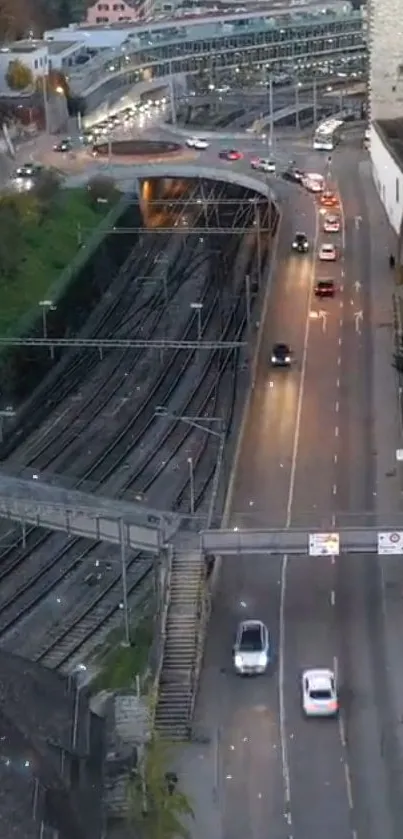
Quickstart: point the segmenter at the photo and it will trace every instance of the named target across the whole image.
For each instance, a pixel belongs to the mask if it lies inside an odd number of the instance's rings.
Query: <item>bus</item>
[[[340,140],[344,122],[340,119],[328,119],[319,125],[315,132],[313,140],[313,149],[323,151],[333,151],[334,147]]]

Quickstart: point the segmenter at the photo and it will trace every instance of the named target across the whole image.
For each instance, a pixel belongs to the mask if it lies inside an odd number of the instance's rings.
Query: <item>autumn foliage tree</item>
[[[8,68],[6,74],[6,81],[9,88],[14,91],[22,91],[33,85],[33,76],[30,68],[18,59],[9,61]]]
[[[192,806],[187,796],[180,791],[176,774],[168,771],[172,758],[170,746],[154,733],[147,747],[139,774],[130,780],[128,790],[129,821],[133,826],[140,839],[191,839],[190,823],[194,818]]]

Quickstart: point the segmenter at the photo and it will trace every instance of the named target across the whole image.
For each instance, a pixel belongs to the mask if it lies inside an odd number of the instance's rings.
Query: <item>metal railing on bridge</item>
[[[231,555],[236,556],[242,554],[292,555],[329,556],[337,556],[341,554],[354,554],[358,553],[386,555],[403,554],[403,530],[388,530],[378,527],[343,527],[337,531],[310,531],[305,528],[273,529],[251,529],[211,530],[200,532],[200,550],[207,555]]]

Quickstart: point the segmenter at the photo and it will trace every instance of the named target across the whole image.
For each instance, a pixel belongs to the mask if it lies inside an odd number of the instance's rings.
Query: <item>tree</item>
[[[194,813],[188,798],[178,789],[178,779],[175,773],[168,771],[171,764],[171,750],[169,744],[161,740],[155,732],[146,748],[144,758],[135,777],[130,780],[128,792],[128,804],[129,818],[139,833],[141,839],[190,839],[191,833],[186,823],[194,818]]]
[[[30,68],[18,59],[17,59],[9,62],[9,63],[6,75],[6,82],[10,89],[16,91],[22,91],[33,85],[33,76]]]
[[[61,175],[55,169],[44,169],[36,180],[33,191],[35,197],[41,206],[43,212],[47,212],[60,192],[62,181]]]
[[[6,202],[0,202],[0,228],[2,232],[0,239],[0,277],[4,280],[11,282],[15,276],[22,256],[21,251],[21,222],[18,217],[17,213],[11,212]]]
[[[87,188],[91,204],[95,206],[102,204],[114,204],[119,199],[120,193],[113,178],[107,176],[99,175],[90,179],[87,185]]]

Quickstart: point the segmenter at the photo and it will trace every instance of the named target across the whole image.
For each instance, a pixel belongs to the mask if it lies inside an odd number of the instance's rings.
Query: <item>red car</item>
[[[327,207],[333,207],[337,205],[338,201],[337,196],[333,192],[329,190],[325,190],[322,194],[321,198],[321,202],[322,206]]]
[[[230,150],[221,150],[219,153],[219,158],[222,159],[229,161],[237,161],[243,158],[243,154],[237,150],[233,149],[228,149]]]
[[[315,296],[320,298],[327,297],[334,297],[336,289],[335,288],[335,284],[333,280],[321,280],[316,283],[315,289]]]

